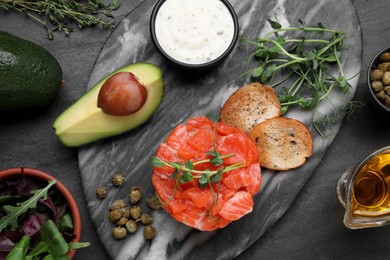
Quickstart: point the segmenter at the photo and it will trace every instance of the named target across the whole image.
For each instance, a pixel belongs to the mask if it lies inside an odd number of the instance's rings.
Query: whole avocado
[[[33,43],[8,33],[4,32],[0,32],[0,111],[16,110],[16,109],[37,107],[46,106],[53,102],[57,95],[62,83],[62,70],[58,62],[53,55],[43,48]]]

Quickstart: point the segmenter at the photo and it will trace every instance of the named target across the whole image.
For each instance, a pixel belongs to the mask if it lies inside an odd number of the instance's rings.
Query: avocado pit
[[[101,88],[98,95],[97,106],[102,109],[104,113],[115,116],[125,116],[130,115],[136,112],[142,108],[146,101],[148,95],[147,91],[145,87],[132,72],[118,72],[107,79]]]

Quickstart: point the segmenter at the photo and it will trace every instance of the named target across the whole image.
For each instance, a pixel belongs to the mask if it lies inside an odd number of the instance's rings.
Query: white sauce
[[[181,62],[191,64],[202,64],[214,60],[224,53],[232,42],[234,34],[234,24],[232,16],[226,6],[219,0],[166,0],[162,5],[158,11],[155,23],[156,37],[158,42],[165,52],[172,58]]]

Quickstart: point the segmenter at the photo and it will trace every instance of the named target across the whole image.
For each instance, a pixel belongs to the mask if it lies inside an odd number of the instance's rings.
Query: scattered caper
[[[118,199],[120,200],[116,200],[110,205],[109,209],[112,210],[120,209],[125,207],[126,206],[126,202],[125,204],[124,200]]]
[[[142,211],[141,207],[137,206],[134,206],[130,208],[130,213],[131,217],[135,220],[139,219],[142,213]]]
[[[114,223],[115,223],[122,218],[122,213],[120,209],[115,209],[117,210],[110,211],[109,214],[109,220]]]
[[[126,228],[120,227],[114,227],[112,230],[112,234],[115,239],[122,239],[127,235],[127,231]]]
[[[127,207],[124,207],[120,209],[123,217],[129,218],[130,216],[130,208],[126,206]]]
[[[370,79],[374,81],[377,80],[381,80],[383,76],[384,72],[382,70],[378,69],[374,69],[371,73],[370,75]]]
[[[106,187],[97,187],[95,193],[96,193],[96,197],[99,199],[104,199],[107,195],[108,191]]]
[[[115,174],[112,178],[112,182],[114,186],[120,186],[122,185],[124,181],[124,177],[123,174],[119,173]]]
[[[140,220],[142,224],[149,224],[153,222],[153,217],[147,214],[145,214],[143,213],[140,218],[139,220]]]
[[[158,197],[157,194],[152,195],[151,193],[147,198],[146,201],[147,206],[153,209],[157,209],[161,207],[161,202]]]
[[[119,226],[124,226],[129,220],[129,219],[125,217],[122,217],[115,223]]]
[[[135,233],[137,230],[137,225],[135,221],[133,220],[129,220],[126,224],[125,226],[128,232],[131,233]]]
[[[142,194],[142,190],[141,188],[137,186],[133,186],[131,189],[130,194],[130,202],[134,204],[140,201]]]
[[[156,234],[157,233],[156,229],[152,226],[150,225],[146,225],[143,230],[143,234],[144,238],[148,240],[153,238]]]

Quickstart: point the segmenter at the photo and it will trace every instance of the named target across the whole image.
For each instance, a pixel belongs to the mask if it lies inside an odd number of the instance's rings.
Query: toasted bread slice
[[[281,106],[278,98],[273,88],[257,83],[253,83],[240,88],[233,93],[224,104],[220,113],[220,119],[221,123],[242,129],[247,134],[256,125],[267,119],[280,116],[281,112]]]
[[[282,117],[269,119],[255,126],[250,132],[248,136],[256,145],[259,152],[259,161],[260,165],[266,168],[274,170],[288,170],[299,167],[304,164],[307,158],[311,157],[313,148],[313,140],[310,130],[301,122],[292,118]]]

